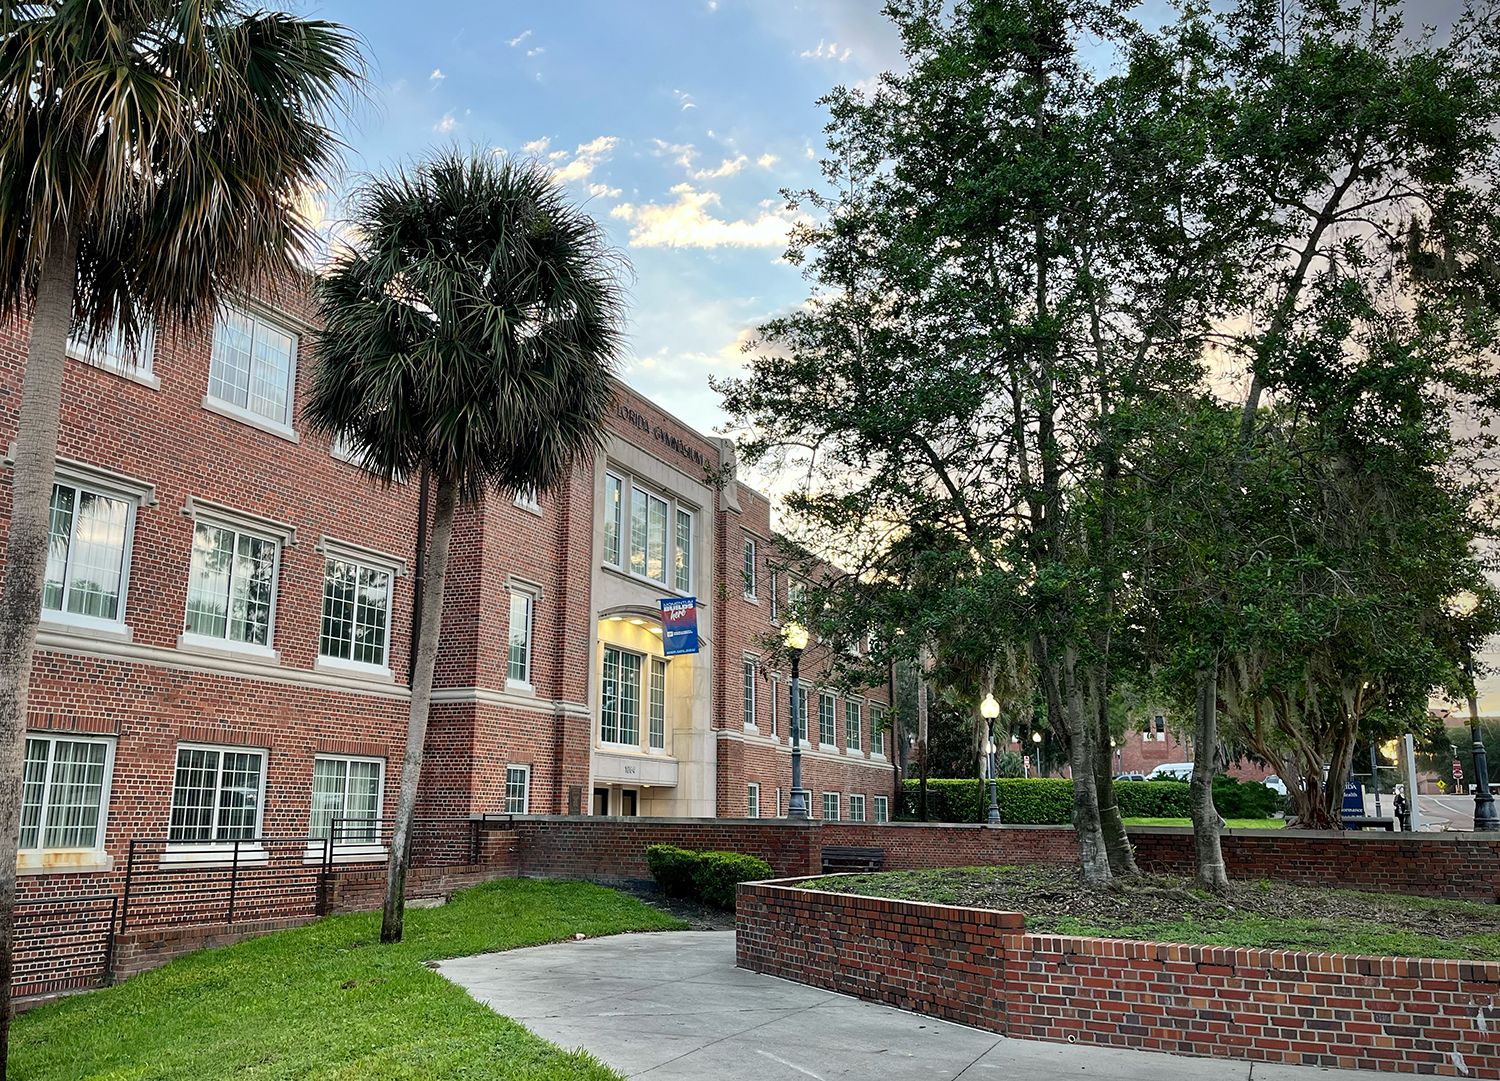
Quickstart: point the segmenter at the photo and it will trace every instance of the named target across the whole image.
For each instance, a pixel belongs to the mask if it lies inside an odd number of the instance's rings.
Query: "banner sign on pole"
[[[663,635],[664,656],[674,656],[699,653],[699,646],[696,601],[695,597],[664,599],[660,601]]]
[[[1346,780],[1341,811],[1341,817],[1345,818],[1354,817],[1364,817],[1366,813],[1362,783],[1354,780]]]

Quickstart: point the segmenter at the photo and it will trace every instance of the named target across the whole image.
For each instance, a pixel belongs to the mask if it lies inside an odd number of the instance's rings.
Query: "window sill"
[[[506,692],[520,694],[525,696],[536,697],[536,691],[534,685],[529,682],[516,680],[507,678],[505,685]]]
[[[211,637],[184,631],[177,639],[176,648],[183,651],[235,659],[250,660],[270,665],[280,665],[280,652],[272,648]]]
[[[40,625],[42,629],[75,634],[86,637],[126,643],[133,641],[133,629],[123,623],[95,619],[44,609],[41,614]]]
[[[751,734],[760,735],[758,725],[752,723],[744,723],[744,731]]]
[[[743,596],[744,601],[751,604],[759,605],[760,601],[754,593],[744,593]]]
[[[109,853],[97,849],[60,849],[56,850],[29,850],[18,852],[16,874],[21,875],[69,874],[82,873],[104,873],[114,870],[114,859]]]
[[[187,865],[198,867],[229,867],[237,864],[242,867],[269,864],[269,852],[258,842],[247,841],[240,843],[237,859],[234,842],[177,842],[169,843],[158,859],[161,866]]]
[[[205,394],[201,402],[202,407],[206,410],[242,423],[283,439],[295,444],[300,442],[298,435],[290,425],[274,422],[251,411]]]
[[[539,518],[543,516],[542,507],[538,504],[527,503],[515,500],[514,505],[517,509],[520,509]]]
[[[109,362],[95,359],[69,348],[66,354],[68,358],[154,390],[160,390],[161,384],[160,378],[150,372],[142,372],[131,370]]]
[[[313,667],[314,671],[329,671],[360,676],[375,681],[394,683],[395,679],[391,669],[387,667],[329,657],[319,656],[315,661]]]

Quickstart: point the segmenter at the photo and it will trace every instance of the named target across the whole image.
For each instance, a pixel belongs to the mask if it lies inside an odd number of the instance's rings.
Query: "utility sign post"
[[[663,652],[666,657],[699,653],[699,640],[697,622],[696,597],[662,599],[660,603],[663,631]]]

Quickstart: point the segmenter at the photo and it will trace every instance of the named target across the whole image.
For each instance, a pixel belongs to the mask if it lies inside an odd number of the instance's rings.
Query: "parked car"
[[[1117,782],[1126,781],[1142,781],[1146,780],[1145,774],[1127,772],[1118,775],[1113,779]]]
[[[1173,780],[1190,781],[1193,773],[1193,763],[1188,762],[1180,763],[1164,763],[1154,768],[1147,776],[1146,780]]]
[[[1268,788],[1275,792],[1279,795],[1284,797],[1288,796],[1289,792],[1287,785],[1280,779],[1278,775],[1272,774],[1265,778],[1262,783]]]

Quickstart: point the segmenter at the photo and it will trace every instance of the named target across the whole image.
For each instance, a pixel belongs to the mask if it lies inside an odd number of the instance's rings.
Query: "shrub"
[[[1002,822],[1009,824],[1071,824],[1072,786],[1069,780],[1058,778],[1001,778],[996,781],[997,799]],[[1123,818],[1190,818],[1190,785],[1182,780],[1118,781],[1114,786]],[[928,820],[942,822],[986,822],[989,805],[988,782],[975,779],[930,779],[928,783]],[[1220,814],[1226,818],[1269,817],[1281,808],[1281,798],[1258,782],[1243,783],[1221,775],[1214,782],[1214,802]],[[905,818],[916,818],[919,803],[920,781],[907,780],[904,789]]]
[[[699,858],[693,879],[699,896],[706,904],[732,910],[735,906],[737,883],[774,878],[773,870],[767,862],[757,857],[731,851],[712,851],[694,854]]]
[[[702,858],[701,853],[668,845],[657,844],[647,847],[647,860],[652,876],[663,893],[670,897],[691,898],[697,895],[695,875]]]

